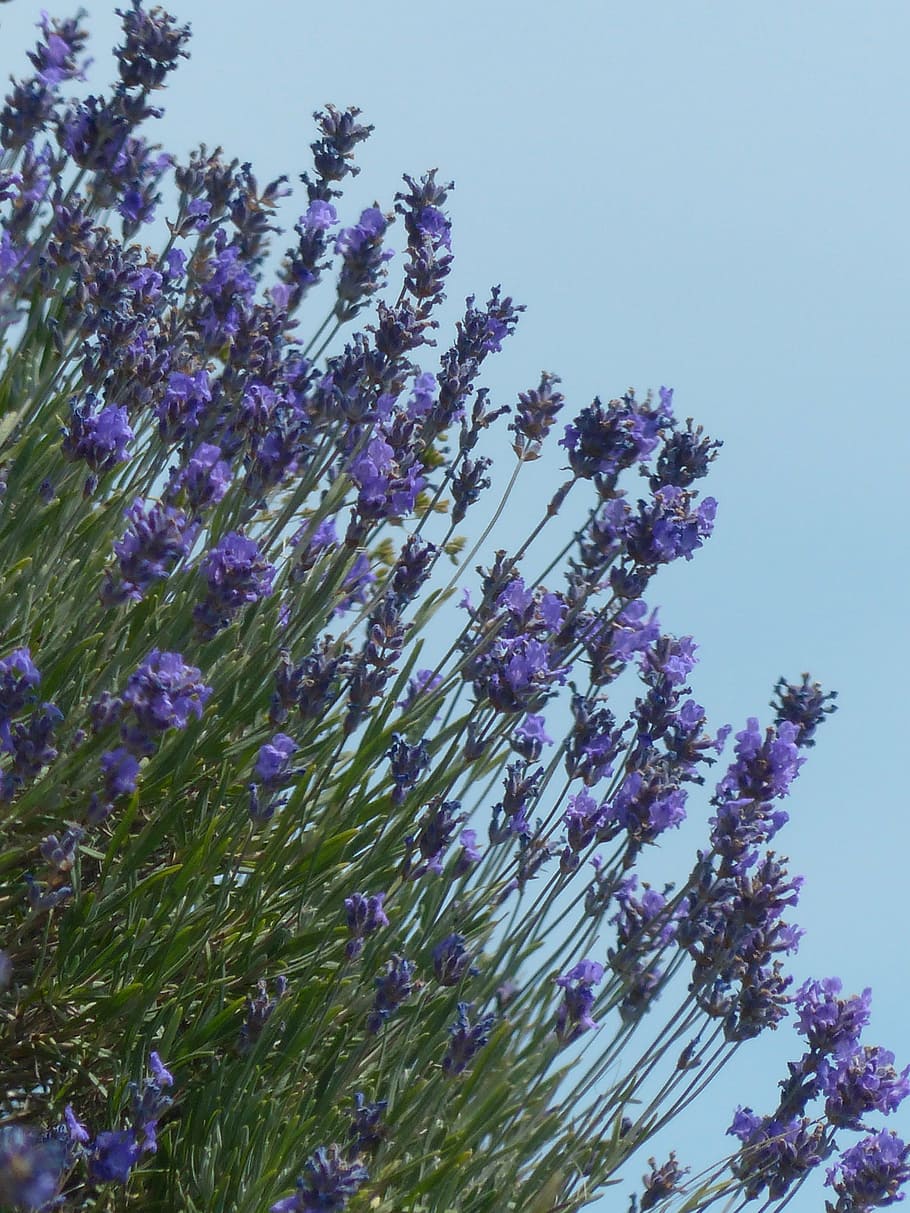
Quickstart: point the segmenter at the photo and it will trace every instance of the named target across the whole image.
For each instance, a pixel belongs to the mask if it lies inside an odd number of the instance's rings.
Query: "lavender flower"
[[[678,1163],[675,1152],[671,1151],[667,1162],[659,1167],[653,1157],[648,1160],[650,1171],[642,1177],[644,1192],[639,1207],[642,1213],[653,1208],[673,1194],[684,1190],[679,1182],[691,1168],[682,1168]]]
[[[270,1206],[270,1213],[320,1213],[324,1210],[342,1210],[349,1200],[368,1179],[368,1171],[359,1163],[345,1163],[335,1146],[327,1148],[319,1148],[304,1165],[305,1176],[298,1179],[296,1192]]]
[[[355,959],[362,951],[364,938],[382,927],[389,925],[389,920],[383,909],[384,893],[369,895],[355,893],[345,899],[347,923],[351,938],[346,946],[346,954],[349,959]]]
[[[556,1032],[559,1039],[563,1044],[570,1043],[586,1032],[599,1026],[591,1015],[595,997],[593,987],[600,983],[604,975],[604,967],[598,963],[585,958],[566,973],[556,978],[555,982],[563,991],[563,999],[557,1015]]]
[[[48,1205],[57,1195],[63,1176],[65,1153],[60,1143],[54,1140],[41,1140],[33,1130],[25,1126],[14,1124],[0,1128],[0,1202],[18,1209],[41,1209]]]
[[[155,649],[130,677],[122,697],[124,705],[131,710],[135,718],[135,724],[125,723],[120,730],[126,748],[141,756],[151,754],[162,734],[169,730],[186,728],[191,714],[201,719],[204,706],[213,690],[200,681],[200,670],[186,664],[179,653],[165,652]]]
[[[406,696],[396,704],[405,712],[413,707],[419,700],[421,696],[427,695],[441,685],[443,680],[442,675],[427,669],[422,669],[417,671],[408,681]]]
[[[852,1051],[858,1044],[862,1028],[868,1024],[870,1015],[871,989],[867,988],[860,995],[841,999],[842,982],[837,977],[819,981],[808,981],[797,991],[795,1002],[797,1013],[797,1030],[805,1038],[814,1054],[820,1055],[835,1054],[842,1055],[845,1050]]]
[[[8,726],[9,742],[2,740],[3,730],[0,726],[0,749],[6,750],[12,757],[12,769],[3,775],[2,796],[10,800],[22,786],[36,779],[43,769],[57,759],[58,751],[54,745],[56,728],[63,719],[63,713],[52,703],[45,703],[25,721]]]
[[[208,584],[206,598],[194,608],[193,617],[201,638],[209,639],[230,623],[231,619],[244,604],[254,603],[271,594],[275,570],[273,565],[262,558],[257,544],[239,532],[232,531],[223,538],[218,545],[206,554],[200,566]]]
[[[207,372],[204,367],[192,372],[172,371],[168,378],[164,394],[155,406],[161,436],[173,442],[194,434],[200,427],[212,402],[212,391]]]
[[[68,873],[74,865],[79,845],[84,836],[84,831],[78,827],[70,827],[59,838],[55,835],[51,834],[44,838],[39,848],[41,855],[56,872],[62,874]]]
[[[564,436],[560,443],[568,452],[571,466],[577,477],[592,478],[605,485],[613,484],[621,471],[648,457],[656,447],[661,432],[672,420],[671,403],[672,393],[662,389],[659,405],[653,408],[650,400],[639,403],[632,394],[611,402],[605,407],[598,398],[580,413],[573,423],[566,427]]]
[[[385,274],[385,263],[394,255],[392,251],[381,247],[389,220],[376,205],[363,211],[357,224],[339,231],[335,244],[335,252],[343,259],[337,287],[338,302],[336,306],[336,315],[341,322],[352,319],[381,285]]]
[[[391,797],[393,804],[401,805],[416,785],[422,772],[429,764],[430,759],[426,743],[422,741],[412,745],[398,734],[393,734],[391,746],[385,755],[390,763],[394,785]]]
[[[824,1127],[802,1118],[783,1119],[758,1117],[748,1108],[739,1108],[727,1133],[739,1138],[743,1146],[731,1165],[734,1175],[740,1180],[746,1200],[756,1199],[765,1188],[771,1200],[778,1200],[785,1195],[794,1182],[801,1179],[822,1161],[829,1149],[824,1140]]]
[[[495,1016],[491,1014],[481,1017],[472,1023],[471,1018],[474,1004],[460,1001],[457,1005],[457,1020],[449,1029],[450,1041],[442,1062],[443,1071],[447,1074],[461,1074],[468,1068],[479,1050],[488,1043],[490,1033],[495,1022]]]
[[[360,1155],[375,1153],[387,1136],[387,1128],[382,1122],[382,1117],[388,1105],[386,1100],[367,1102],[363,1093],[358,1091],[354,1096],[354,1104],[349,1133],[348,1161],[352,1161]]]
[[[826,1184],[839,1195],[831,1213],[864,1213],[869,1209],[889,1206],[904,1199],[899,1187],[910,1179],[910,1148],[894,1132],[882,1131],[866,1137],[842,1154],[837,1165],[827,1171]]]
[[[132,1170],[141,1156],[141,1148],[135,1131],[130,1129],[99,1132],[95,1138],[89,1160],[89,1173],[95,1183],[115,1182],[125,1185],[128,1181]]]
[[[176,501],[183,494],[192,514],[197,515],[208,507],[221,501],[229,488],[231,477],[230,463],[223,459],[220,447],[207,443],[201,443],[183,468],[172,470],[166,492],[167,500]]]
[[[67,459],[83,459],[96,474],[109,470],[127,458],[128,449],[134,438],[134,434],[128,422],[127,410],[123,407],[108,405],[95,414],[91,410],[96,400],[90,393],[84,403],[71,402],[70,424],[61,430],[63,435],[62,450]]]
[[[439,876],[442,872],[442,859],[458,826],[464,819],[460,811],[460,803],[443,801],[440,797],[434,797],[419,821],[417,834],[406,837],[406,854],[402,867],[402,875],[407,879],[416,879],[430,871]],[[415,867],[413,863],[414,852],[419,852],[422,862]]]
[[[514,448],[521,459],[530,460],[538,457],[543,442],[555,422],[556,418],[564,403],[564,397],[555,387],[560,381],[557,376],[543,372],[538,388],[519,394],[519,404],[514,421],[508,427],[515,433]]]
[[[649,482],[653,491],[668,486],[687,488],[696,480],[706,475],[722,443],[705,436],[702,425],[694,428],[692,420],[688,418],[685,430],[674,429],[666,439],[656,461],[655,468]]]
[[[456,859],[452,869],[453,876],[458,877],[466,875],[479,863],[483,856],[477,845],[477,832],[471,829],[463,829],[459,837],[461,850]]]
[[[458,986],[466,974],[475,974],[479,971],[471,966],[471,955],[465,947],[465,937],[456,933],[446,937],[433,949],[433,962],[435,976],[442,986]]]
[[[810,675],[804,673],[800,684],[787,683],[782,677],[775,686],[777,700],[770,705],[776,709],[776,723],[790,722],[797,727],[796,744],[801,747],[812,747],[815,743],[813,735],[826,716],[837,710],[833,700],[837,698],[837,692],[824,693],[818,682],[810,682]]]
[[[297,749],[297,744],[287,735],[279,733],[274,736],[271,741],[260,747],[256,765],[256,775],[262,783],[269,787],[277,787],[283,783],[288,772],[288,765],[292,756]]]
[[[887,1115],[896,1110],[910,1092],[910,1065],[898,1073],[894,1067],[894,1053],[876,1046],[862,1046],[848,1053],[842,1053],[833,1063],[823,1059],[818,1066],[819,1085],[826,1096],[825,1115],[832,1126],[863,1129],[862,1117],[873,1110]]]
[[[519,754],[528,761],[537,761],[540,757],[544,745],[553,745],[553,739],[546,733],[546,719],[541,715],[529,714],[513,732],[510,740],[512,748]]]
[[[135,756],[126,747],[117,747],[113,750],[104,752],[101,757],[100,764],[105,783],[105,793],[110,800],[129,795],[136,789],[136,781],[139,770],[139,764]]]
[[[115,10],[122,20],[125,37],[124,44],[115,51],[121,80],[126,89],[135,88],[145,92],[162,87],[167,75],[176,68],[179,59],[189,57],[183,48],[190,35],[190,28],[176,26],[174,18],[157,8],[149,12],[143,10],[139,0],[132,0],[132,8],[127,10]]]
[[[33,692],[40,682],[40,673],[31,658],[31,652],[26,646],[13,651],[0,660],[0,744],[9,754],[15,750],[9,723],[34,697]]]
[[[388,962],[385,973],[375,979],[376,991],[373,1008],[368,1018],[367,1025],[369,1032],[376,1034],[384,1023],[399,1006],[409,998],[413,988],[414,967],[413,963],[394,953]]]
[[[198,525],[190,523],[183,511],[159,504],[148,507],[138,498],[125,513],[129,526],[122,539],[113,546],[119,561],[119,580],[115,581],[111,572],[107,570],[100,600],[108,607],[128,601],[140,601],[153,583],[167,578],[181,560],[188,556],[198,532]]]
[[[260,1038],[275,1009],[286,993],[288,985],[286,978],[282,977],[277,978],[274,983],[274,995],[269,996],[267,983],[261,979],[257,984],[257,993],[255,997],[247,999],[247,1015],[241,1028],[238,1046],[240,1053],[247,1053]]]

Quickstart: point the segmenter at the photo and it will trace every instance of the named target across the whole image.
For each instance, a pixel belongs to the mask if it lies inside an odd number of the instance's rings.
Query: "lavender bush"
[[[692,556],[711,534],[716,502],[699,489],[721,444],[676,416],[672,390],[595,402],[566,414],[557,376],[545,372],[512,404],[494,404],[480,380],[522,312],[500,288],[468,300],[454,334],[437,333],[436,314],[452,264],[449,188],[434,172],[405,181],[390,205],[346,215],[342,190],[369,129],[356,109],[317,112],[311,163],[300,178],[299,218],[282,263],[269,259],[285,178],[260,187],[250,166],[203,147],[181,164],[146,139],[154,97],[186,52],[188,29],[136,1],[123,11],[117,79],[105,94],[86,93],[83,21],[42,18],[38,42],[0,112],[0,627],[2,866],[0,1205],[6,1209],[470,1213],[578,1210],[616,1183],[615,1209],[782,1208],[816,1167],[824,1169],[829,1213],[892,1205],[909,1174],[908,1147],[878,1119],[896,1110],[910,1084],[888,1051],[862,1042],[871,993],[846,994],[836,979],[796,981],[785,965],[801,935],[791,916],[802,882],[770,846],[788,818],[783,805],[834,699],[808,677],[778,683],[769,718],[713,730],[690,688],[697,645],[667,632],[645,597],[660,566]],[[649,1141],[690,1108],[740,1046],[791,1017],[797,1039],[776,1107],[731,1109],[732,1154],[698,1175],[675,1156],[649,1157]],[[565,470],[515,550],[496,550],[496,525],[519,477],[533,477],[544,442],[559,444]],[[672,888],[646,880],[648,851],[689,812],[690,792],[707,819],[704,844]],[[507,427],[515,459],[504,469],[486,456],[492,426]],[[493,521],[470,528],[480,501]]]

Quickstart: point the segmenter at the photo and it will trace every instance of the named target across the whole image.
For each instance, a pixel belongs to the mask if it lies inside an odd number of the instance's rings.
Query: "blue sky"
[[[651,591],[667,626],[701,642],[695,691],[716,723],[763,716],[776,677],[808,671],[840,692],[840,711],[826,724],[788,806],[793,820],[778,842],[807,881],[797,919],[808,931],[793,968],[802,976],[841,975],[848,990],[874,987],[873,1020],[868,1036],[910,1063],[905,887],[910,842],[905,775],[908,595],[906,325],[910,183],[905,148],[910,10],[903,1],[778,0],[763,4],[654,0],[648,4],[460,0],[457,5],[298,4],[285,0],[174,0],[167,6],[194,25],[193,55],[169,89],[159,137],[178,154],[203,140],[253,162],[261,180],[306,168],[312,111],[328,102],[360,105],[377,130],[359,158],[364,170],[349,193],[350,213],[375,200],[388,207],[402,173],[435,167],[457,183],[452,199],[457,261],[449,292],[452,317],[464,295],[498,282],[529,310],[487,379],[498,403],[537,383],[541,368],[559,373],[571,409],[624,390],[673,385],[678,410],[726,442],[708,486],[720,505],[716,535],[691,564],[670,570]],[[787,1028],[751,1050],[691,1126],[672,1135],[681,1156],[724,1128],[737,1101],[767,1110],[794,1043]],[[42,4],[17,0],[0,8],[0,72],[19,71]],[[108,78],[114,4],[91,3],[96,87]],[[504,542],[518,537],[530,496],[508,513]],[[795,1213],[821,1207],[817,1188],[790,1204]],[[910,1135],[907,1111],[891,1126]]]

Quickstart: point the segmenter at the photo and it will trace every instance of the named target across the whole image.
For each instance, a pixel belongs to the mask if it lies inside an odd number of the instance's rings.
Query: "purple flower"
[[[115,50],[121,80],[126,89],[134,88],[146,91],[161,88],[167,75],[177,67],[180,58],[187,58],[188,54],[183,48],[190,36],[190,26],[176,26],[174,18],[157,7],[149,12],[143,9],[138,0],[133,0],[132,8],[124,10],[116,9],[117,15],[121,17],[125,38],[123,45]]]
[[[370,519],[405,516],[414,510],[417,496],[427,483],[412,451],[397,451],[380,433],[369,440],[366,449],[351,463],[350,474],[359,488],[357,507],[361,517]]]
[[[511,745],[513,749],[528,761],[537,761],[542,753],[543,746],[553,744],[553,739],[546,733],[546,719],[541,715],[529,714],[513,733],[511,739]]]
[[[154,752],[155,744],[168,729],[186,729],[191,714],[201,719],[204,706],[213,690],[201,682],[199,668],[186,665],[180,653],[160,651],[156,648],[130,677],[122,697],[124,704],[133,711],[136,723],[131,727],[124,723],[121,732],[125,745],[135,753],[148,755]]]
[[[532,711],[553,692],[555,684],[564,683],[569,667],[558,663],[558,659],[550,646],[543,641],[527,635],[518,635],[512,638],[499,637],[466,664],[466,675],[472,680],[477,697],[486,697],[492,707],[501,712]]]
[[[567,741],[565,763],[570,779],[581,779],[588,788],[592,787],[601,780],[612,774],[613,764],[622,744],[622,730],[616,728],[615,718],[610,710],[576,693],[572,696],[571,706],[574,723]]]
[[[165,1066],[161,1060],[160,1055],[155,1051],[151,1051],[149,1057],[149,1067],[154,1081],[161,1087],[167,1087],[173,1085],[173,1075]]]
[[[45,887],[38,883],[31,874],[26,873],[23,878],[26,885],[27,893],[31,909],[37,913],[54,909],[68,901],[73,896],[73,888],[69,885],[57,885]]]
[[[0,743],[7,752],[13,752],[13,743],[9,726],[10,720],[24,708],[28,702],[34,698],[33,692],[40,682],[41,676],[31,658],[30,651],[26,646],[13,651],[0,660]]]
[[[411,390],[411,394],[407,408],[408,415],[415,420],[421,418],[431,411],[433,407],[437,388],[436,376],[431,373],[423,372],[416,376]]]
[[[67,1132],[71,1141],[81,1145],[86,1145],[90,1139],[90,1133],[84,1124],[77,1119],[74,1112],[71,1104],[66,1104],[64,1110],[64,1118]]]
[[[105,1131],[96,1135],[89,1160],[89,1171],[94,1183],[116,1182],[123,1184],[127,1183],[131,1172],[142,1153],[135,1131],[131,1130]]]
[[[738,1108],[728,1133],[739,1138],[743,1146],[730,1167],[741,1182],[746,1199],[754,1199],[767,1187],[769,1199],[778,1200],[786,1193],[794,1181],[800,1179],[821,1162],[826,1153],[823,1125],[816,1125],[804,1118],[779,1119],[758,1117],[749,1109]]]
[[[411,746],[400,734],[393,734],[392,744],[385,756],[389,760],[394,784],[391,800],[396,805],[402,804],[416,785],[422,773],[429,764],[429,753],[425,742],[421,741]]]
[[[212,400],[212,393],[207,372],[203,367],[190,374],[176,371],[170,374],[163,397],[156,403],[155,410],[159,423],[159,431],[162,437],[171,440],[183,439],[197,430]]]
[[[637,845],[654,842],[659,835],[669,828],[677,828],[685,819],[686,791],[666,781],[658,770],[653,775],[646,771],[634,771],[626,777],[613,800],[612,807],[618,823],[626,830]]]
[[[861,995],[844,998],[839,997],[842,987],[840,979],[830,978],[819,981],[806,981],[796,994],[797,1030],[807,1041],[813,1053],[820,1055],[843,1053],[845,1049],[852,1051],[858,1044],[862,1029],[870,1020],[871,988],[866,988]]]
[[[706,437],[701,426],[693,427],[692,419],[688,419],[685,430],[674,430],[666,439],[657,459],[654,473],[650,478],[650,485],[653,491],[669,485],[687,489],[695,480],[705,476],[722,443]]]
[[[90,394],[85,404],[71,403],[71,414],[69,426],[62,429],[63,438],[62,449],[65,456],[71,460],[83,459],[94,472],[98,473],[109,470],[127,458],[128,445],[134,440],[134,434],[128,422],[127,408],[109,405],[96,414],[90,411],[96,400]]]
[[[398,707],[405,711],[414,706],[421,696],[427,695],[443,683],[442,675],[428,669],[417,670],[409,680],[405,697],[397,703]]]
[[[382,250],[382,240],[387,227],[386,217],[377,206],[363,210],[358,224],[341,230],[336,238],[335,251],[342,259],[342,266],[337,285],[336,317],[341,321],[350,320],[379,288],[385,275],[385,263],[394,255],[392,250]]]
[[[368,1017],[367,1026],[371,1033],[377,1033],[383,1024],[398,1007],[409,998],[413,988],[412,982],[414,970],[413,963],[394,953],[387,965],[385,973],[375,979],[376,992],[373,1009]]]
[[[458,826],[465,819],[459,812],[461,802],[447,802],[438,797],[433,797],[419,821],[417,834],[406,838],[406,854],[402,869],[403,876],[407,879],[415,879],[429,872],[442,874],[442,859]],[[415,851],[419,851],[422,861],[417,867],[413,866],[412,856]]]
[[[260,747],[255,769],[258,779],[267,787],[278,787],[284,782],[288,774],[288,765],[291,758],[298,748],[297,744],[285,734],[277,733],[271,740]]]
[[[336,239],[336,252],[344,256],[359,252],[368,241],[374,240],[385,232],[387,225],[386,219],[382,212],[376,205],[364,210],[361,214],[359,223],[349,228],[345,228],[340,231]]]
[[[17,1124],[0,1127],[0,1203],[19,1209],[44,1209],[57,1196],[65,1164],[65,1149],[60,1141],[53,1139],[43,1140],[29,1127]]]
[[[172,469],[166,492],[168,500],[175,500],[183,493],[192,513],[197,515],[207,507],[221,501],[229,488],[231,477],[230,464],[223,459],[220,447],[202,442],[184,467]]]
[[[53,703],[46,703],[26,721],[6,726],[5,731],[0,725],[0,748],[12,755],[12,769],[4,775],[2,793],[9,800],[21,786],[35,779],[43,769],[56,759],[58,752],[54,744],[54,733],[63,715]],[[5,732],[9,740],[3,739]]]
[[[625,527],[626,552],[638,565],[653,566],[671,562],[681,557],[690,560],[695,552],[712,533],[717,504],[714,498],[705,498],[693,512],[690,508],[694,496],[690,492],[669,485],[656,491],[652,502],[648,504],[640,501],[638,515],[632,518]]]
[[[862,1117],[873,1110],[887,1115],[896,1110],[910,1091],[910,1065],[899,1073],[895,1070],[893,1053],[877,1046],[862,1046],[838,1056],[834,1064],[824,1059],[818,1065],[819,1084],[826,1096],[825,1113],[832,1126],[863,1129]]]
[[[361,1164],[344,1162],[335,1146],[317,1149],[304,1166],[305,1176],[298,1179],[296,1192],[270,1206],[270,1213],[321,1213],[327,1211],[344,1209],[349,1200],[368,1179],[368,1172]]]
[[[828,1169],[826,1182],[838,1195],[838,1201],[831,1213],[863,1213],[873,1208],[885,1207],[903,1200],[905,1194],[899,1190],[910,1178],[910,1148],[893,1132],[883,1130],[865,1138],[842,1154],[837,1166]]]
[[[462,850],[457,857],[453,869],[453,876],[458,877],[468,874],[480,861],[483,854],[477,845],[477,836],[476,831],[469,829],[463,829],[459,837]]]
[[[149,587],[156,581],[166,579],[181,560],[189,554],[198,532],[198,524],[191,524],[183,511],[159,504],[148,507],[138,498],[125,513],[129,526],[122,539],[113,546],[119,561],[120,580],[116,584],[110,571],[106,572],[100,598],[105,605],[112,606],[128,600],[140,601]]]
[[[765,800],[785,796],[804,761],[799,755],[796,740],[799,734],[798,726],[789,721],[783,721],[775,728],[770,728],[763,734],[755,717],[748,720],[746,729],[736,735],[735,761],[717,788],[718,795],[733,795],[738,798]]]
[[[122,796],[130,795],[135,790],[139,766],[137,759],[125,747],[118,747],[113,750],[104,752],[101,757],[100,764],[105,782],[105,789],[108,799],[114,800]]]
[[[612,819],[612,813],[609,807],[599,803],[586,789],[570,796],[567,809],[563,815],[563,821],[567,828],[567,839],[569,848],[577,855],[588,847],[602,832],[607,831]]]
[[[199,301],[192,319],[202,339],[203,348],[206,353],[218,351],[239,332],[243,312],[252,299],[256,288],[256,280],[244,259],[241,248],[234,244],[228,244],[224,229],[218,229],[215,238],[215,249],[205,265],[206,278],[200,284]]]
[[[242,1054],[247,1053],[261,1036],[276,1007],[286,993],[288,984],[283,976],[276,979],[274,984],[275,992],[273,997],[269,996],[267,982],[260,980],[257,984],[257,997],[247,999],[247,1015],[241,1028],[238,1048]]]
[[[53,112],[59,85],[68,80],[85,78],[77,58],[86,41],[86,30],[79,25],[80,17],[63,21],[49,18],[44,12],[38,24],[44,38],[28,56],[35,70],[35,76],[15,83],[0,114],[0,141],[4,148],[14,152],[24,147],[47,123]]]
[[[650,400],[640,403],[631,393],[620,400],[613,400],[605,407],[598,397],[567,427],[560,443],[569,453],[570,464],[577,477],[596,479],[613,483],[621,471],[647,458],[656,447],[662,429],[672,421],[667,399],[662,395],[660,406],[653,408]]]
[[[460,1074],[466,1070],[479,1050],[487,1043],[496,1017],[491,1014],[482,1017],[472,1023],[470,1013],[473,1009],[473,1004],[460,1001],[457,1005],[457,1021],[449,1028],[450,1041],[442,1062],[443,1071],[447,1074]]]
[[[316,198],[310,204],[302,221],[311,229],[322,231],[326,230],[337,222],[337,214],[336,209],[331,203]]]
[[[557,1014],[556,1033],[563,1044],[573,1041],[589,1030],[597,1028],[598,1024],[591,1015],[595,998],[593,987],[601,982],[604,975],[604,966],[585,958],[566,973],[556,978],[555,982],[563,991],[563,1000]]]
[[[133,1130],[134,1134],[142,1133],[140,1152],[157,1152],[157,1133],[158,1121],[172,1104],[172,1098],[164,1093],[162,1089],[173,1085],[173,1077],[169,1070],[165,1067],[157,1053],[153,1051],[149,1058],[149,1067],[152,1076],[144,1079],[141,1087],[134,1083],[130,1083],[131,1109]]]
[[[64,874],[70,871],[74,864],[79,844],[84,836],[84,831],[78,827],[71,827],[65,831],[60,838],[53,834],[46,836],[42,841],[39,848],[42,857],[59,873]]]
[[[688,1173],[691,1168],[680,1168],[675,1153],[671,1151],[667,1162],[658,1167],[654,1158],[648,1160],[651,1169],[642,1179],[644,1186],[644,1192],[639,1206],[641,1213],[645,1213],[675,1193],[684,1191],[678,1181]]]
[[[202,638],[209,639],[230,623],[232,616],[245,604],[253,603],[271,594],[275,567],[263,559],[256,542],[236,531],[226,534],[218,545],[207,553],[200,566],[207,582],[207,594],[205,600],[194,608],[193,617]]]
[[[363,1093],[358,1091],[354,1096],[354,1107],[348,1134],[350,1143],[348,1151],[349,1161],[364,1153],[374,1154],[385,1138],[387,1133],[386,1127],[382,1123],[382,1117],[387,1105],[387,1101],[367,1102]]]
[[[383,908],[385,893],[370,895],[355,893],[344,900],[348,928],[352,937],[346,946],[346,954],[352,960],[362,952],[364,938],[382,927],[390,925]]]
[[[444,299],[444,284],[452,266],[451,245],[451,224],[443,208],[452,185],[437,185],[434,169],[418,181],[405,174],[404,180],[411,189],[408,193],[398,192],[395,197],[395,211],[403,217],[407,236],[404,289],[416,303],[418,313],[425,322],[435,304]]]
[[[471,957],[465,946],[465,938],[459,934],[450,934],[433,949],[434,974],[442,986],[457,986],[467,973],[476,974],[478,970],[471,968]]]
[[[736,735],[735,759],[718,785],[712,802],[717,808],[716,816],[711,819],[713,847],[733,870],[744,870],[754,862],[758,846],[770,839],[788,820],[787,812],[774,806],[775,799],[786,795],[804,760],[799,754],[796,742],[798,727],[787,720],[762,734],[756,718],[750,718],[746,729]]]
[[[826,716],[836,710],[833,700],[837,698],[837,692],[824,693],[819,683],[809,681],[809,674],[803,673],[801,684],[789,684],[781,677],[775,687],[777,699],[770,705],[776,709],[776,725],[787,721],[798,727],[795,742],[800,747],[814,747],[814,733]]]
[[[556,418],[564,403],[564,396],[555,387],[560,381],[557,376],[543,372],[538,388],[519,394],[519,405],[516,411],[516,419],[508,426],[515,434],[514,447],[517,454],[525,459],[533,459],[538,457],[541,445],[555,422]]]

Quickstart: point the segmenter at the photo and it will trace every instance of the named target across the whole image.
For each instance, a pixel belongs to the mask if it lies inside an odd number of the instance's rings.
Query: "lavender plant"
[[[558,425],[565,402],[550,372],[510,404],[492,404],[480,378],[523,310],[498,288],[469,299],[452,335],[437,330],[452,259],[447,183],[408,176],[391,203],[345,216],[343,190],[369,128],[355,109],[319,111],[292,239],[280,264],[270,255],[285,178],[260,186],[250,166],[202,146],[182,164],[147,140],[157,92],[186,53],[188,31],[164,11],[125,7],[117,79],[105,93],[69,96],[86,74],[84,19],[41,19],[39,40],[0,111],[0,724],[2,831],[0,1206],[9,1209],[471,1213],[576,1211],[619,1182],[618,1209],[783,1208],[816,1167],[826,1168],[828,1213],[876,1209],[901,1199],[910,1150],[876,1119],[897,1109],[910,1082],[888,1051],[862,1042],[871,994],[845,995],[836,979],[795,981],[785,965],[801,936],[790,916],[802,883],[770,845],[787,820],[784,803],[834,699],[809,678],[779,681],[768,720],[712,730],[690,688],[697,645],[666,630],[645,597],[660,566],[692,557],[711,534],[716,503],[699,488],[721,444],[676,416],[672,390],[592,402]],[[732,1112],[733,1153],[702,1174],[647,1155],[652,1138],[689,1109],[736,1051],[790,1015],[800,1040],[774,1108]],[[496,521],[548,441],[560,446],[566,474],[514,550],[495,550]],[[708,807],[705,842],[673,888],[648,882],[648,852],[689,813],[690,797]],[[508,426],[515,461],[505,469],[481,452],[491,426]],[[478,502],[496,506],[479,542],[469,546]],[[394,223],[403,249],[396,261],[386,239]]]

